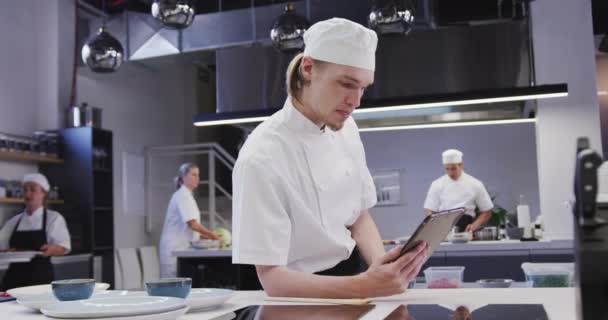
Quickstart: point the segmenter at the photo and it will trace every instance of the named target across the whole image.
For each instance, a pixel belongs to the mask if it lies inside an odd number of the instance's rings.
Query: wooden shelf
[[[0,198],[0,204],[22,204],[24,203],[24,199],[22,198]],[[47,200],[47,204],[52,204],[50,205],[59,204],[64,204],[64,200]]]
[[[15,161],[27,162],[48,163],[62,164],[64,163],[63,159],[58,158],[49,156],[40,155],[35,153],[13,152],[4,151],[0,151],[0,160]]]

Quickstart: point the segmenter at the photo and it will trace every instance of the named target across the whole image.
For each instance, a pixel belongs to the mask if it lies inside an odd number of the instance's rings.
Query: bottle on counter
[[[516,210],[517,210],[518,227],[523,228],[529,228],[531,223],[531,221],[529,207],[523,195],[520,195],[520,200]]]
[[[541,224],[536,223],[534,227],[534,238],[541,240],[543,237],[543,232]]]
[[[508,240],[509,238],[506,230],[506,226],[505,224],[501,224],[499,228],[499,232],[498,239],[501,240]]]

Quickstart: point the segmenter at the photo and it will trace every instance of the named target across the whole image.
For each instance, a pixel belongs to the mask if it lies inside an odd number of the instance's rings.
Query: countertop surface
[[[462,305],[472,309],[488,304],[543,304],[551,320],[576,320],[575,288],[512,288],[508,289],[416,289],[410,290],[403,294],[394,296],[372,299],[372,303],[376,306],[362,318],[363,320],[382,319],[400,305],[415,304],[438,304],[456,307]],[[186,314],[179,320],[205,320],[216,319],[221,316],[246,306],[265,304],[296,304],[292,303],[268,302],[264,301],[266,294],[261,291],[239,291],[226,303],[219,308],[207,311]],[[17,320],[36,320],[49,319],[40,314],[32,311],[20,305],[14,301],[0,303],[0,312],[6,319]],[[230,317],[221,317],[221,319],[230,319]]]
[[[436,250],[436,253],[447,252],[463,252],[486,251],[509,250],[572,250],[574,245],[573,240],[550,240],[523,242],[516,240],[506,240],[504,241],[473,241],[462,244],[454,244],[447,242],[441,243],[440,247]],[[191,248],[187,250],[173,251],[174,256],[183,258],[196,257],[231,257],[232,253],[231,249],[219,249],[211,250]]]

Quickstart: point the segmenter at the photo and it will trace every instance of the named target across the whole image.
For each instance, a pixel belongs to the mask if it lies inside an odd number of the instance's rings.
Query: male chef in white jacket
[[[433,181],[428,191],[424,206],[426,215],[439,211],[462,207],[465,207],[465,213],[456,224],[460,231],[472,232],[484,226],[491,217],[491,210],[493,206],[492,200],[482,182],[474,177],[464,172],[463,167],[463,153],[455,149],[450,149],[442,152],[442,159],[445,175]],[[477,218],[474,211],[477,207],[481,213]]]
[[[403,292],[427,258],[427,245],[424,243],[399,258],[399,246],[385,253],[378,230],[368,210],[376,204],[375,188],[367,166],[363,147],[356,124],[350,115],[359,106],[364,90],[373,83],[377,37],[373,31],[345,19],[334,18],[319,22],[309,28],[304,35],[305,51],[294,58],[288,68],[286,77],[288,96],[282,109],[258,126],[248,138],[240,152],[233,173],[233,263],[255,265],[258,277],[266,292],[273,296],[336,298],[348,298],[392,295]],[[361,259],[370,267],[362,266]]]

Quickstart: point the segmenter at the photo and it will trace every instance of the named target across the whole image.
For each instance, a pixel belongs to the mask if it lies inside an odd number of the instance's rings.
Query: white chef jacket
[[[18,231],[25,231],[42,230],[42,224],[44,207],[40,207],[29,216],[25,211],[9,219],[0,230],[0,250],[5,250],[9,249],[9,242],[16,224],[19,222]],[[66,222],[63,216],[59,213],[55,211],[47,209],[46,226],[46,233],[47,244],[58,245],[66,249],[66,254],[71,251],[71,241]]]
[[[465,207],[465,214],[469,215],[475,218],[475,208],[478,207],[480,211],[485,211],[490,210],[494,207],[492,201],[482,182],[472,176],[462,172],[461,176],[455,181],[447,175],[445,175],[433,181],[428,191],[424,206],[425,209],[433,211],[441,211],[461,207]]]
[[[200,223],[200,211],[191,191],[186,187],[182,185],[172,196],[169,203],[161,235],[159,247],[159,258],[161,266],[161,276],[175,276],[175,270],[177,262],[177,258],[172,255],[172,251],[188,249],[190,246],[190,242],[199,239],[199,234],[188,226],[187,222],[193,219]]]
[[[245,264],[286,266],[291,269],[313,273],[331,268],[351,256],[355,243],[348,228],[356,221],[362,211],[376,204],[375,186],[366,164],[363,146],[354,120],[349,118],[341,130],[321,129],[297,110],[288,96],[283,108],[257,127],[248,138],[241,150],[233,171],[233,263]]]

